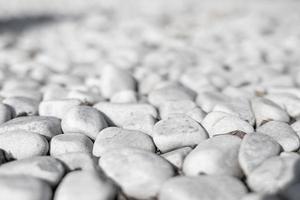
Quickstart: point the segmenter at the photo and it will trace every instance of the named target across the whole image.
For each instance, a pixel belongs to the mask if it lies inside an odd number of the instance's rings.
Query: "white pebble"
[[[26,116],[37,115],[38,113],[39,102],[36,100],[30,98],[24,97],[11,97],[3,100],[3,104],[4,103],[12,108],[14,118],[15,117],[22,116]]]
[[[162,154],[160,155],[167,160],[179,169],[182,169],[182,166],[185,158],[192,150],[192,148],[190,147],[185,147],[178,149]]]

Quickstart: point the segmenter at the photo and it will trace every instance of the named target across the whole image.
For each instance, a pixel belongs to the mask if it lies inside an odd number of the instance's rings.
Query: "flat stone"
[[[258,128],[257,127],[257,132],[263,133],[270,136],[279,143],[282,147],[284,151],[294,151],[298,149],[300,147],[300,143],[299,138],[297,134],[291,127],[291,126],[283,122],[275,121],[271,121],[266,123]]]
[[[5,157],[8,159],[21,159],[28,158],[36,156],[46,155],[47,154],[49,149],[49,145],[47,139],[43,136],[39,134],[32,132],[20,130],[16,130],[14,131],[10,131],[1,133],[0,136],[0,149],[4,150],[5,152]]]
[[[299,182],[300,178],[300,158],[293,156],[275,156],[277,157],[272,157],[266,160],[259,166],[251,172],[247,178],[247,182],[249,187],[255,192],[268,193],[276,193],[282,189],[284,189],[294,183]]]
[[[74,153],[68,153],[56,155],[52,156],[54,157],[58,160],[62,162],[67,169],[68,171],[81,170],[96,170],[98,169],[98,165],[97,161],[99,161],[90,153],[80,152],[76,152]]]
[[[88,137],[82,134],[78,133],[65,133],[67,134],[62,134],[54,136],[51,140],[50,145],[50,154],[51,156],[56,155],[68,153],[81,152],[91,153],[92,152],[93,144],[92,140]]]
[[[238,158],[238,154],[240,146],[241,140],[239,137],[231,135],[221,135],[209,139],[199,143],[197,147],[192,151],[188,154],[184,161],[183,166],[183,170],[184,174],[192,176],[196,176],[200,174],[219,175],[228,175],[232,176],[241,177],[242,175],[242,171],[239,165]]]
[[[90,200],[114,200],[118,191],[111,181],[104,177],[99,175],[96,171],[75,171],[67,174],[57,188],[54,196],[54,200],[86,200],[87,198]]]
[[[59,182],[63,176],[65,171],[64,167],[61,162],[49,156],[38,156],[30,158],[24,159],[9,162],[1,165],[0,168],[0,175],[6,175],[10,176],[19,175],[29,176],[42,179],[49,183],[52,186],[56,186]]]
[[[6,122],[0,125],[0,134],[11,131],[19,130],[23,130],[37,133],[44,136],[48,139],[49,139],[54,136],[60,134],[62,134],[62,132],[60,124],[60,120],[54,117],[36,116],[29,116],[25,117],[19,117]]]
[[[192,147],[204,140],[208,137],[206,132],[202,126],[195,121],[189,117],[184,115],[177,115],[168,119],[162,120],[156,123],[153,130],[153,139],[155,144],[161,152],[165,152],[173,150],[177,148],[188,146]]]
[[[2,103],[0,103],[0,125],[7,121],[10,121],[8,120],[12,119],[13,116],[12,109],[8,106]]]
[[[38,113],[39,101],[30,98],[24,97],[11,97],[3,100],[2,102],[11,107],[13,112],[12,112],[14,117],[22,116],[26,116],[37,115]]]
[[[273,156],[279,155],[281,148],[280,144],[277,142],[271,137],[262,133],[250,133],[252,134],[247,134],[243,139],[240,147],[239,156],[239,162],[242,169],[245,174],[248,174],[256,168],[267,159]]]
[[[174,170],[171,164],[164,159],[157,155],[148,151],[146,151],[134,148],[125,148],[121,149],[115,149],[107,152],[100,158],[99,163],[100,166],[108,176],[112,178],[116,183],[120,185],[123,191],[127,196],[139,199],[146,199],[155,197],[160,189],[163,183],[168,179],[174,176]]]
[[[76,99],[62,99],[60,100],[45,100],[40,103],[39,108],[39,115],[42,116],[49,116],[56,117],[60,119],[61,119],[64,117],[68,110],[74,106],[78,106],[82,104],[80,100]]]
[[[0,199],[11,200],[51,200],[52,198],[52,190],[50,186],[45,182],[39,179],[31,177],[25,176],[14,176],[0,175]]]
[[[167,160],[179,169],[182,169],[182,166],[185,158],[192,150],[192,148],[190,147],[185,147],[178,149],[159,155],[161,156]]]
[[[69,132],[78,132],[86,135],[93,139],[95,139],[98,133],[103,129],[107,127],[107,124],[105,120],[103,115],[96,109],[92,107],[86,106],[74,106],[68,110],[63,117],[61,123],[62,128],[64,132],[64,133]]]
[[[93,106],[104,114],[109,125],[113,126],[117,126],[126,129],[136,130],[144,132],[148,134],[148,135],[152,135],[152,131],[154,124],[156,120],[155,120],[158,116],[156,109],[150,104],[138,103],[140,104],[116,103],[100,102]]]
[[[255,115],[256,123],[257,126],[259,126],[266,122],[273,120],[277,121],[288,122],[289,122],[290,118],[287,112],[284,110],[278,105],[272,101],[268,99],[260,97],[257,98],[253,99],[252,100],[252,108]]]
[[[218,199],[227,200],[240,200],[247,192],[246,187],[237,179],[233,177],[227,176],[223,176],[208,175],[204,176],[198,176],[194,177],[182,176],[175,177],[170,179],[164,183],[159,193],[159,200],[203,200],[220,200]]]
[[[122,148],[127,147],[142,149],[146,151],[155,152],[156,148],[150,136],[140,131],[128,130],[116,127],[109,127],[105,129],[104,129],[98,134],[94,143],[93,150],[93,154],[94,156],[101,157],[104,153],[113,149],[118,149]]]

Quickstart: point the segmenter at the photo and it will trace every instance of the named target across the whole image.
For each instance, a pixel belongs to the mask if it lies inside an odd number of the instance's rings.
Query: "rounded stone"
[[[174,169],[170,163],[156,154],[146,151],[134,148],[125,148],[121,149],[114,149],[105,153],[99,160],[99,164],[106,174],[113,179],[116,183],[120,185],[123,191],[127,196],[139,199],[146,199],[155,197],[164,182],[171,177],[174,176]]]
[[[4,150],[7,159],[21,159],[28,158],[36,156],[46,155],[47,154],[49,149],[49,145],[47,139],[43,136],[39,134],[32,132],[20,130],[14,130],[16,131],[11,131],[5,132],[0,134],[0,149]]]
[[[161,152],[165,152],[173,150],[179,148],[187,146],[191,146],[192,147],[204,140],[208,137],[206,132],[204,128],[198,123],[196,121],[185,115],[176,115],[176,116],[157,122],[154,127],[153,132],[153,139],[155,144]]]
[[[54,200],[87,200],[85,199],[92,200],[115,200],[117,192],[116,188],[111,181],[104,177],[99,175],[97,171],[92,171],[86,170],[84,171],[74,171],[67,174],[57,188],[54,196]]]
[[[50,154],[51,156],[56,155],[67,153],[81,152],[92,153],[93,143],[90,138],[82,134],[78,133],[65,133],[67,134],[62,134],[54,136],[51,140],[50,145]]]
[[[200,176],[194,177],[182,176],[172,178],[165,182],[160,190],[158,200],[198,200],[202,199],[209,200],[241,200],[242,196],[246,194],[247,190],[243,183],[237,179],[233,177],[227,176],[221,176],[208,175],[204,176]]]
[[[239,137],[231,135],[221,135],[209,139],[202,142],[192,151],[188,154],[184,161],[183,166],[183,172],[187,175],[196,176],[200,174],[219,175],[229,175],[238,177],[242,177],[242,171],[239,165],[238,158],[238,154],[240,146],[241,140]]]
[[[127,147],[142,149],[146,151],[155,152],[156,147],[155,146],[150,136],[140,131],[128,130],[116,127],[109,127],[104,129],[98,134],[94,143],[93,150],[93,155],[99,157],[103,155],[106,151],[109,151],[113,149],[117,149]]]
[[[95,139],[100,130],[101,130],[108,126],[103,116],[99,111],[92,107],[86,106],[75,106],[67,111],[62,119],[61,125],[64,132],[77,132],[82,133],[88,136],[93,139]]]
[[[26,116],[37,115],[38,113],[39,101],[30,98],[22,97],[11,97],[3,100],[3,103],[10,106],[11,107],[13,112],[12,112],[14,117],[22,116]]]

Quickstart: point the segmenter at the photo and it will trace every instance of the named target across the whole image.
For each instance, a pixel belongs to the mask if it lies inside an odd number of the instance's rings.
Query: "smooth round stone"
[[[42,101],[39,105],[39,115],[42,116],[49,116],[56,117],[60,119],[61,119],[65,116],[69,109],[73,108],[72,107],[81,105],[81,101],[77,99],[62,99],[60,100],[46,100]]]
[[[169,101],[186,100],[193,100],[195,97],[193,92],[182,86],[178,85],[170,85],[168,86],[167,86],[152,90],[149,94],[148,97],[149,102],[153,105],[158,107],[164,103],[165,102]]]
[[[14,130],[16,131],[11,131],[5,132],[0,134],[0,149],[4,150],[7,159],[22,159],[31,157],[36,156],[45,155],[47,154],[49,149],[49,145],[47,139],[43,136],[39,134],[32,132],[20,130]]]
[[[249,100],[248,100],[244,98],[238,98],[230,101],[218,104],[213,108],[213,111],[216,111],[228,113],[234,115],[239,118],[247,122],[251,125],[254,125],[255,121],[255,119]]]
[[[161,119],[166,119],[170,116],[174,114],[185,114],[193,109],[197,107],[195,103],[191,100],[180,100],[176,101],[169,101],[165,102],[159,107],[159,111]]]
[[[99,111],[92,107],[86,106],[74,106],[66,112],[63,118],[62,117],[61,125],[64,132],[64,133],[69,132],[77,132],[82,133],[88,136],[93,139],[95,139],[100,130],[107,127],[107,124],[103,116]]]
[[[185,158],[192,150],[192,148],[190,147],[185,147],[178,149],[159,155],[161,156],[167,160],[179,169],[182,169],[182,166]]]
[[[161,152],[165,152],[173,150],[177,148],[188,146],[192,147],[204,140],[208,137],[206,132],[203,127],[194,120],[187,116],[183,115],[177,115],[168,119],[162,120],[156,123],[153,130],[153,139],[155,144]]]
[[[268,99],[260,97],[258,98],[252,99],[252,108],[255,115],[256,121],[256,125],[259,126],[266,122],[273,120],[277,121],[288,122],[289,122],[290,118],[287,112],[284,110],[278,105],[272,101]]]
[[[78,133],[65,133],[67,134],[62,134],[54,136],[51,140],[50,145],[50,154],[51,156],[56,155],[67,153],[82,152],[84,152],[88,153],[92,152],[93,144],[92,140],[88,137],[82,134]]]
[[[174,175],[174,169],[170,163],[156,154],[146,151],[134,148],[125,148],[121,149],[115,149],[107,152],[100,158],[99,163],[100,166],[108,176],[112,178],[118,185],[120,185],[123,191],[127,196],[139,199],[143,199],[154,198],[157,194],[163,183],[168,179]]]
[[[206,115],[202,121],[201,124],[205,129],[208,133],[211,138],[214,135],[210,135],[212,129],[215,123],[221,119],[228,116],[232,116],[232,115],[227,113],[221,112],[220,112],[214,111],[216,112],[211,112]]]
[[[104,129],[98,134],[94,143],[93,150],[93,155],[97,157],[99,157],[103,155],[106,151],[109,151],[113,149],[117,149],[127,147],[136,148],[141,149],[146,151],[155,152],[156,147],[155,146],[150,136],[140,131],[128,130],[116,127],[109,127],[105,129]]]
[[[239,154],[239,162],[242,169],[245,174],[248,174],[256,168],[267,159],[273,156],[279,155],[281,148],[280,144],[278,143],[271,137],[262,133],[252,133],[250,134],[246,134],[241,143]]]
[[[54,200],[87,200],[85,199],[92,200],[115,200],[117,192],[116,188],[111,181],[104,177],[99,175],[97,171],[74,171],[67,174],[57,188],[54,196]]]
[[[19,117],[6,122],[1,125],[0,126],[0,134],[11,131],[21,130],[38,133],[39,134],[44,136],[48,139],[49,139],[54,136],[62,133],[60,122],[60,120],[54,117],[36,116],[28,116],[26,117]]]
[[[239,165],[238,158],[238,154],[240,146],[241,140],[239,137],[231,135],[221,135],[209,139],[202,142],[192,151],[188,154],[184,161],[183,166],[183,172],[187,175],[196,176],[200,174],[223,175],[229,175],[238,177],[242,177],[242,171]]]
[[[137,93],[135,91],[131,90],[123,90],[121,91],[120,91],[116,93],[111,97],[110,102],[115,103],[136,103],[138,100]]]
[[[81,170],[96,170],[98,169],[98,165],[97,161],[94,156],[90,153],[78,152],[74,152],[76,153],[68,153],[56,155],[52,156],[54,157],[58,160],[62,162],[67,169],[68,171]]]
[[[7,121],[11,119],[12,119],[13,115],[12,110],[10,107],[2,103],[0,103],[0,124],[2,124]]]
[[[279,190],[284,189],[288,186],[296,182],[299,182],[300,178],[300,158],[297,156],[275,156],[277,157],[272,157],[263,162],[263,163],[251,172],[247,178],[247,182],[249,187],[255,192],[268,193],[277,193]]]
[[[22,97],[11,97],[3,100],[3,104],[4,103],[7,105],[11,106],[13,112],[13,116],[15,117],[22,116],[26,116],[37,115],[38,113],[39,102],[36,100],[30,98]]]
[[[61,162],[49,156],[37,156],[35,157],[13,161],[6,163],[0,166],[0,175],[7,175],[11,176],[16,175],[20,175],[29,176],[42,179],[49,183],[52,186],[56,186],[63,176],[65,171],[64,167]]]
[[[0,199],[7,200],[51,200],[52,198],[52,190],[50,186],[45,182],[39,179],[31,177],[25,176],[12,176],[0,175]]]
[[[102,95],[106,98],[110,98],[111,97],[116,93],[120,91],[127,90],[131,90],[135,91],[136,89],[136,82],[133,76],[127,71],[123,69],[111,66],[107,66],[103,68],[101,75],[101,82],[100,86]]]
[[[233,177],[227,176],[220,176],[208,175],[206,176],[189,177],[187,176],[180,176],[172,178],[165,182],[160,190],[158,199],[161,200],[205,200],[240,200],[247,192],[247,190],[243,183]]]
[[[263,133],[271,137],[279,143],[282,147],[284,151],[293,151],[297,150],[300,146],[300,143],[299,138],[297,134],[291,127],[291,126],[283,122],[275,121],[270,121],[261,126],[257,128],[257,132]]]
[[[95,108],[105,115],[105,118],[110,126],[117,126],[126,129],[141,131],[147,133],[148,135],[152,135],[152,130],[156,120],[155,120],[158,116],[156,109],[152,105],[143,103],[135,103],[137,104],[129,103],[116,103],[100,102],[93,106]]]

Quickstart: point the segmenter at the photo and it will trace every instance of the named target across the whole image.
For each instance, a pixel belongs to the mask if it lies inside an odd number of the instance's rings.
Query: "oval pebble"
[[[39,179],[31,177],[25,176],[12,176],[0,175],[0,199],[5,200],[51,200],[52,198],[52,190],[50,186],[45,182]]]
[[[75,171],[67,174],[57,188],[54,196],[54,200],[87,200],[85,199],[92,200],[115,200],[117,190],[113,183],[106,178],[100,175],[95,171]]]
[[[187,116],[183,115],[177,115],[168,119],[162,120],[156,123],[153,129],[153,139],[155,144],[161,152],[165,152],[173,150],[177,148],[188,146],[192,147],[204,140],[208,137],[206,132],[203,127],[194,120]]]
[[[104,129],[98,134],[94,143],[93,150],[93,155],[99,157],[103,155],[106,151],[109,151],[116,148],[121,148],[128,147],[142,149],[146,151],[155,152],[155,146],[150,136],[140,131],[128,130],[116,127],[109,127],[105,129]]]
[[[81,152],[92,153],[93,143],[90,138],[82,134],[78,133],[65,133],[67,134],[62,134],[54,136],[51,140],[50,145],[50,155],[52,156],[67,153]]]
[[[196,176],[200,174],[219,175],[229,175],[238,177],[242,177],[242,171],[239,165],[238,158],[238,154],[240,146],[241,140],[239,137],[231,135],[221,135],[209,139],[199,143],[197,147],[192,151],[188,154],[184,161],[183,166],[183,172],[187,175]]]
[[[250,133],[252,134],[247,134],[243,139],[240,147],[239,154],[239,163],[245,174],[248,174],[261,164],[263,162],[267,159],[273,156],[279,155],[281,148],[280,144],[278,143],[273,139],[269,136],[261,133]]]
[[[99,111],[92,107],[86,106],[74,106],[66,112],[63,118],[62,117],[61,125],[64,132],[64,133],[69,132],[77,132],[82,133],[88,136],[93,139],[95,139],[100,130],[101,130],[107,127],[107,124],[103,116]]]
[[[47,154],[49,149],[49,145],[47,139],[43,136],[39,134],[32,132],[20,130],[14,130],[16,131],[11,131],[5,132],[0,134],[0,149],[4,150],[7,159],[22,159],[37,156],[45,155]]]
[[[53,186],[57,185],[63,176],[65,171],[64,167],[61,162],[49,156],[37,156],[31,158],[23,159],[9,162],[4,164],[0,166],[0,175],[7,175],[11,176],[16,175],[20,175],[29,176],[42,179],[49,183],[52,187]]]
[[[253,191],[263,193],[276,193],[279,191],[296,182],[299,182],[300,178],[300,158],[293,156],[275,156],[277,157],[272,157],[266,160],[259,166],[251,172],[247,178],[248,185]]]
[[[270,121],[259,127],[258,127],[256,131],[268,135],[278,142],[282,147],[284,151],[293,151],[297,150],[300,146],[300,142],[297,133],[293,130],[291,126],[286,123],[277,121]]]
[[[233,177],[227,176],[220,176],[208,175],[206,176],[190,177],[186,176],[176,177],[170,179],[164,183],[159,193],[159,200],[198,200],[202,199],[209,200],[241,200],[242,196],[246,194],[247,190],[243,183]]]
[[[145,199],[152,198],[156,196],[163,183],[168,179],[174,176],[174,170],[171,164],[164,159],[157,155],[153,153],[146,151],[138,149],[130,148],[124,148],[122,149],[115,149],[107,152],[100,158],[99,163],[100,166],[108,176],[112,178],[116,183],[120,185],[123,191],[127,196],[139,199]]]
[[[26,117],[19,117],[6,122],[1,125],[0,126],[0,134],[10,131],[21,130],[23,130],[37,133],[44,136],[48,139],[49,139],[54,136],[62,133],[60,122],[60,120],[54,117],[36,116],[28,116]]]

